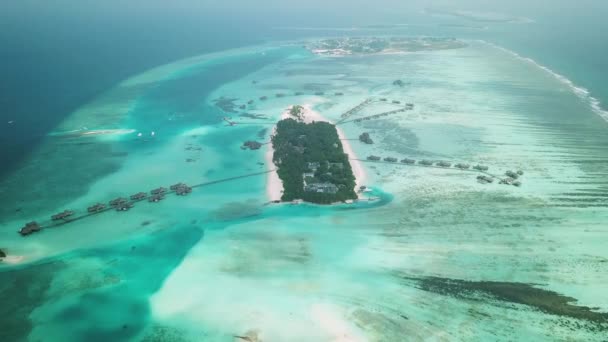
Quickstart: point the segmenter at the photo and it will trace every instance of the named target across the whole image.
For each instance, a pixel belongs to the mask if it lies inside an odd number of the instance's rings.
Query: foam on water
[[[608,110],[603,109],[600,101],[596,98],[592,96],[589,90],[581,86],[576,85],[575,83],[563,75],[539,63],[531,58],[522,56],[516,52],[492,43],[481,40],[479,41],[507,53],[520,60],[531,64],[548,73],[560,82],[565,85],[582,100],[589,104],[592,110],[608,122]]]

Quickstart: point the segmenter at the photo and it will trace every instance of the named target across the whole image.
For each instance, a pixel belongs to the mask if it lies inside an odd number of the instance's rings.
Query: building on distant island
[[[381,157],[379,156],[371,155],[367,157],[367,160],[372,161],[380,161],[381,159]]]
[[[369,144],[373,144],[373,141],[370,136],[369,133],[365,132],[366,133],[362,133],[359,137],[359,140],[364,143]]]

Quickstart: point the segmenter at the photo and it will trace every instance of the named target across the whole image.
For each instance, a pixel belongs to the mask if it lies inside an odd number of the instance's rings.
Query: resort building
[[[304,191],[309,192],[325,193],[334,194],[338,191],[338,187],[334,184],[325,182],[327,183],[314,183],[308,184],[304,186]]]

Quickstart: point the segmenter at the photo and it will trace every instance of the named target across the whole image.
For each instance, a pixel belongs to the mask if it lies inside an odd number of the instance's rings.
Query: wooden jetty
[[[162,187],[157,188],[150,191],[151,195],[145,192],[139,192],[130,196],[129,199],[122,197],[118,197],[108,201],[108,205],[100,202],[87,207],[86,210],[78,214],[78,211],[67,210],[52,216],[50,220],[45,222],[30,221],[18,230],[19,234],[25,237],[41,231],[45,229],[58,227],[81,220],[113,210],[121,212],[125,212],[135,207],[136,203],[141,202],[147,199],[152,203],[156,203],[161,201],[169,195],[173,194],[177,196],[186,196],[191,193],[194,189],[202,187],[235,180],[265,174],[277,171],[273,169],[271,170],[258,172],[200,183],[192,185],[188,185],[183,183],[177,183],[170,186],[169,189]]]

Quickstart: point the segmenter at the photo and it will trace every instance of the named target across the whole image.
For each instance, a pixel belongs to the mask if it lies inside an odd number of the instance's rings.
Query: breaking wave
[[[604,120],[608,122],[608,110],[603,109],[599,100],[591,95],[589,90],[583,87],[578,86],[566,77],[558,73],[528,57],[524,57],[517,53],[508,49],[486,41],[480,41],[483,43],[491,46],[507,53],[522,61],[532,64],[537,67],[548,73],[560,82],[570,88],[573,93],[582,100],[590,105],[590,106],[595,113],[601,116]]]

